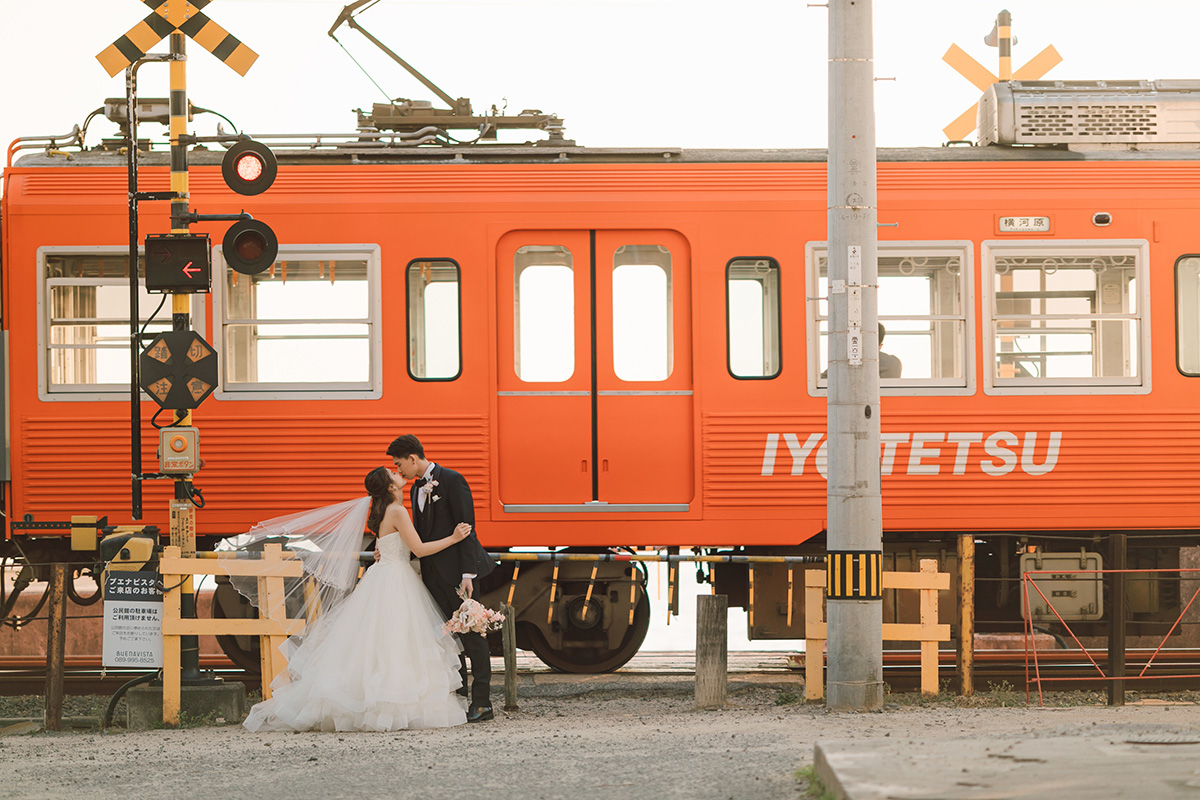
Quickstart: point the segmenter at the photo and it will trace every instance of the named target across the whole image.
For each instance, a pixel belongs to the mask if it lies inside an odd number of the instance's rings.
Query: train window
[[[514,368],[519,379],[526,382],[562,382],[571,378],[575,370],[574,268],[572,254],[566,248],[555,245],[520,246],[514,256],[514,319],[515,329]]]
[[[407,273],[408,361],[410,376],[418,380],[451,380],[458,377],[461,368],[460,277],[458,264],[449,260],[417,260],[409,263]]]
[[[663,381],[671,375],[673,367],[673,308],[672,303],[671,252],[661,245],[625,245],[616,249],[613,260],[612,283],[613,366],[616,377],[623,381]]]
[[[1194,377],[1200,377],[1200,256],[1191,255],[1180,258],[1176,264],[1177,328],[1177,346],[1178,368],[1183,374]]]
[[[916,389],[932,394],[960,394],[973,392],[973,349],[970,343],[972,250],[970,242],[948,241],[880,242],[878,243],[878,318],[883,338],[879,344],[881,394],[910,393]],[[829,315],[827,250],[824,242],[809,245],[810,297],[815,296],[810,317],[810,388],[827,388]]]
[[[1147,352],[1143,269],[1146,263],[1146,243],[1130,241],[1025,241],[1021,242],[985,242],[983,248],[986,277],[987,336],[985,350],[988,361],[987,386],[1000,391],[1043,391],[1048,387],[1096,388],[1105,391],[1144,391],[1147,386],[1142,354]]]
[[[215,306],[220,310],[214,339],[223,365],[222,384],[217,396],[227,399],[284,399],[380,397],[379,379],[381,362],[379,329],[378,250],[376,246],[337,246],[281,246],[278,259],[269,269],[253,276],[236,273],[218,257]]]
[[[743,379],[774,378],[780,374],[781,365],[780,267],[773,258],[744,258],[730,261],[726,268],[728,360],[728,370],[734,377]]]
[[[39,287],[42,324],[38,332],[43,358],[38,365],[43,398],[57,396],[67,399],[113,399],[114,394],[128,394],[130,382],[129,320],[130,298],[127,248],[89,248],[85,251],[44,248],[38,251],[43,280]],[[159,306],[164,296],[148,294],[139,284],[139,318],[144,324]],[[147,334],[171,330],[171,315],[168,309],[146,328]]]

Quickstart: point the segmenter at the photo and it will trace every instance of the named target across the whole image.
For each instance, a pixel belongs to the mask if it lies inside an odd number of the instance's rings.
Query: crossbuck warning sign
[[[244,76],[257,58],[257,54],[200,11],[212,0],[142,0],[146,5],[153,9],[152,13],[99,54],[97,58],[110,76],[114,76],[145,55],[150,48],[169,35],[178,31],[188,36],[238,73]]]

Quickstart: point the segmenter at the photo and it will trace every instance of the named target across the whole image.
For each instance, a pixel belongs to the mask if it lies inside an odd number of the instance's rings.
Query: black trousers
[[[470,660],[470,671],[472,679],[470,693],[472,705],[478,707],[491,707],[490,692],[491,670],[489,647],[483,635],[476,633],[457,634],[465,652],[460,654],[462,685],[461,694],[467,695],[468,678],[467,661]],[[458,586],[447,586],[438,580],[427,580],[426,585],[447,620],[463,603],[456,593]]]

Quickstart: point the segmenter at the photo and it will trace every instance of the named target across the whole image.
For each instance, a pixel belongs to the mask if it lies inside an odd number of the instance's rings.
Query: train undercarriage
[[[514,606],[518,649],[529,650],[554,670],[573,673],[605,673],[621,667],[637,653],[647,635],[652,613],[645,565],[637,562],[560,561],[504,562],[479,587],[478,598],[489,607]],[[1036,563],[1022,556],[1078,556],[1081,568],[1109,562],[1108,533],[1023,532],[976,534],[975,627],[977,634],[1019,635],[1022,631],[1021,572]],[[1170,631],[1183,645],[1200,635],[1199,625],[1176,625],[1181,609],[1200,586],[1200,579],[1178,570],[1200,567],[1200,531],[1181,531],[1168,534],[1127,531],[1126,569],[1159,571],[1133,574],[1125,585],[1126,635],[1160,639]],[[754,564],[752,598],[749,564],[720,563],[697,566],[694,592],[726,594],[730,607],[755,608],[747,632],[749,640],[804,639],[805,613],[802,571],[809,566],[774,563]],[[101,598],[97,582],[104,566],[92,553],[70,551],[68,539],[19,535],[0,545],[0,621],[17,630],[41,614],[46,594],[39,585],[48,581],[52,562],[68,561],[73,579],[88,578],[97,583],[93,591],[80,590],[68,580],[68,596],[78,606],[92,605]],[[951,625],[952,637],[957,639],[958,558],[955,537],[942,534],[888,534],[884,555],[884,571],[915,571],[921,559],[935,559],[940,572],[951,573],[951,593],[939,603],[939,621]],[[1104,637],[1108,632],[1112,597],[1101,588],[1098,608],[1069,619],[1070,631],[1053,617],[1035,622],[1035,628],[1068,646],[1067,636]],[[732,555],[825,555],[823,535],[796,547],[697,548],[696,552]],[[224,579],[217,579],[211,609],[215,617],[244,618],[257,613]],[[220,647],[234,663],[253,673],[259,670],[258,640],[252,636],[218,636]],[[891,590],[883,594],[884,621],[913,622],[919,617],[916,599]],[[679,594],[688,592],[693,570],[680,568],[672,599],[676,609]],[[17,613],[17,599],[25,592],[40,598]],[[494,655],[502,653],[499,633],[488,638]],[[789,623],[787,599],[793,598]],[[560,552],[608,552],[573,549]]]

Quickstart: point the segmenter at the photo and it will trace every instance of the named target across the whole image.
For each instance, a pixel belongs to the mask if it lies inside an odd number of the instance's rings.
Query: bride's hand
[[[456,542],[462,541],[470,535],[472,528],[470,524],[464,522],[458,524],[453,531],[451,538]]]

